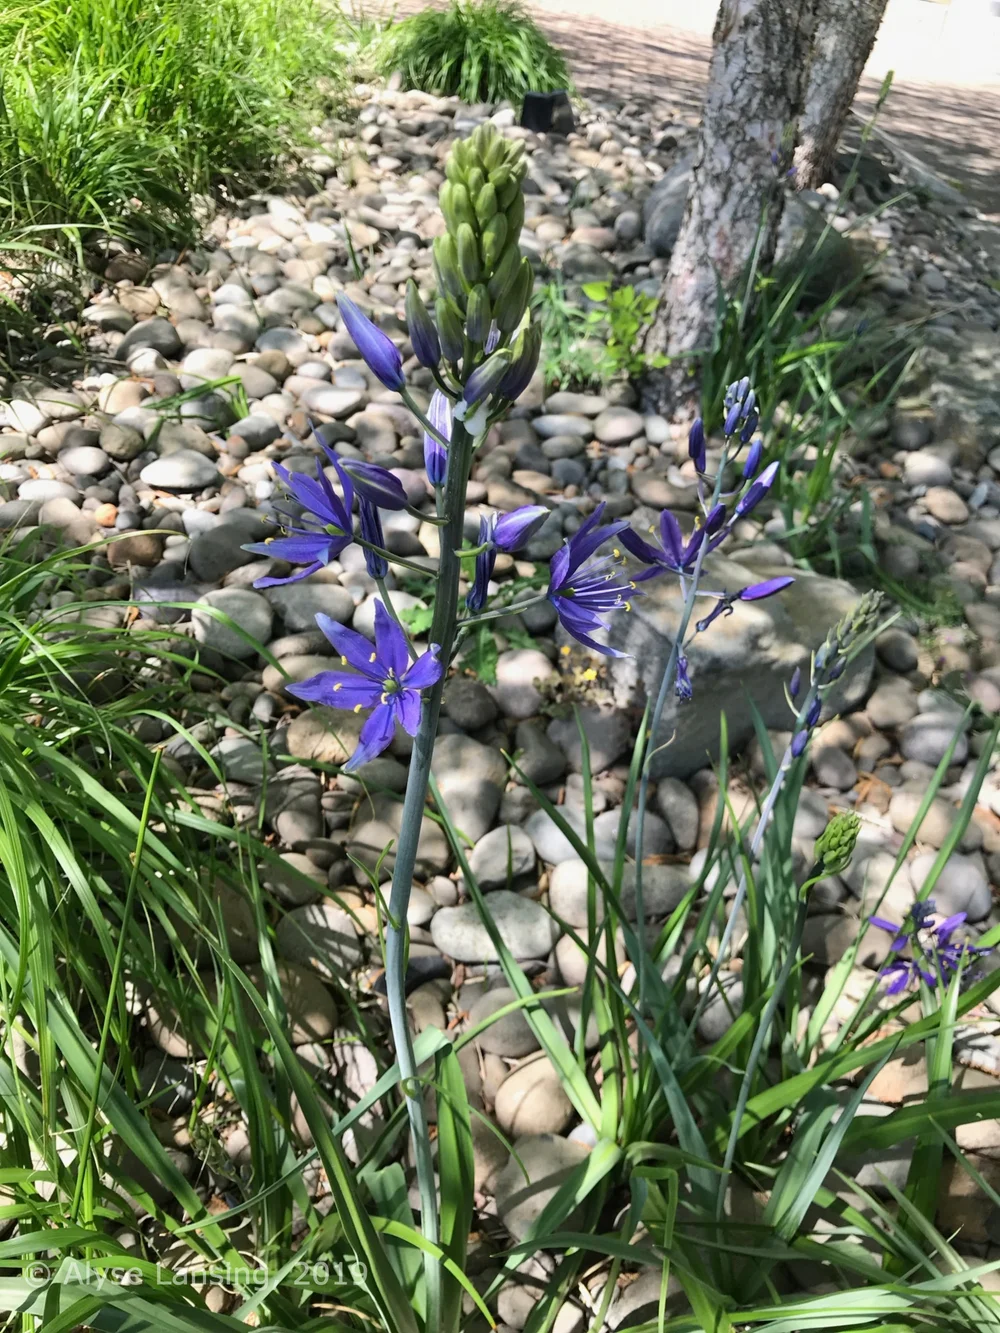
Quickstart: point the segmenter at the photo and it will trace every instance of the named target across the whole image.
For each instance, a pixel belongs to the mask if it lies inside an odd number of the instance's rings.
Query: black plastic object
[[[567,135],[575,129],[574,117],[567,90],[558,90],[553,92],[526,92],[522,109],[521,126],[530,130]]]

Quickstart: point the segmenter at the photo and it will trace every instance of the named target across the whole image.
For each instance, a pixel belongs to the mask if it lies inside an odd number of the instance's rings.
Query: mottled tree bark
[[[649,378],[648,393],[652,406],[673,416],[691,396],[691,359],[686,355],[711,345],[719,285],[730,291],[757,248],[759,266],[766,267],[774,252],[783,201],[783,181],[794,147],[796,122],[803,104],[816,0],[722,0],[715,26],[707,94],[686,211],[671,259],[656,322],[650,332],[647,350],[684,358]]]
[[[821,0],[816,20],[809,74],[803,110],[799,120],[799,144],[795,151],[796,181],[801,188],[814,188],[828,180],[838,143],[855,96],[860,78],[875,41],[888,0]]]

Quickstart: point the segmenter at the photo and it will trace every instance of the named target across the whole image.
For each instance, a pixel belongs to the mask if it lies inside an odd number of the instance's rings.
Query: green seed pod
[[[495,303],[494,316],[502,333],[506,335],[513,333],[520,323],[522,319],[530,298],[533,282],[533,274],[529,261],[525,258],[521,263],[516,280],[504,295]]]
[[[432,254],[439,292],[453,297],[464,304],[465,288],[460,272],[455,242],[450,234],[434,238]]]
[[[516,240],[509,242],[495,267],[488,284],[489,295],[494,304],[504,295],[517,279],[521,261],[520,251]],[[506,219],[498,215],[505,228]]]
[[[476,218],[467,187],[463,184],[453,184],[451,194],[452,206],[459,225],[465,223],[472,227],[476,225]]]
[[[473,287],[468,297],[465,330],[471,342],[480,347],[486,342],[492,318],[489,298],[485,287],[480,284]]]
[[[454,365],[462,359],[464,351],[464,332],[461,319],[449,301],[439,297],[435,303],[435,311],[440,343],[444,357]]]
[[[524,223],[525,209],[523,193],[519,189],[513,201],[505,211],[510,235],[518,238]]]
[[[498,205],[495,187],[490,183],[485,183],[475,197],[475,211],[480,227],[484,227],[498,211]]]
[[[457,247],[458,267],[462,277],[468,286],[480,279],[481,263],[478,242],[473,228],[467,223],[463,222],[459,226],[456,237]]]
[[[470,198],[475,209],[478,196],[486,182],[486,177],[481,167],[475,166],[469,172],[466,178],[466,184]]]
[[[508,235],[508,225],[505,215],[501,213],[495,213],[483,226],[481,238],[481,245],[483,257],[487,270],[493,271],[504,249]]]

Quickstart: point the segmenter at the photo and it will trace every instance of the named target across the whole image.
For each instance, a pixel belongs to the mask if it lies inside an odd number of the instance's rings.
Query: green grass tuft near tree
[[[551,91],[572,86],[564,55],[552,45],[517,0],[455,0],[446,11],[428,8],[390,28],[384,40],[383,63],[385,70],[400,73],[407,89],[418,89],[438,95],[456,95],[466,103],[509,101],[519,108],[527,91]]]

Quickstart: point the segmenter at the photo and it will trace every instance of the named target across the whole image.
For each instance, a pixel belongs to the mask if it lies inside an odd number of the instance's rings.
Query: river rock
[[[432,769],[441,797],[456,828],[475,843],[490,827],[498,809],[508,768],[501,755],[494,749],[463,735],[448,734],[438,737],[434,746]]]
[[[489,895],[488,904],[493,922],[503,942],[517,960],[541,958],[548,954],[558,936],[558,928],[554,920],[539,903],[505,889],[500,889]],[[466,903],[456,907],[440,909],[432,918],[430,930],[434,943],[445,955],[461,962],[498,962],[498,955],[474,903]]]
[[[589,1149],[582,1144],[550,1133],[519,1138],[514,1144],[512,1156],[497,1178],[495,1194],[498,1214],[502,1223],[516,1240],[524,1239],[532,1225],[572,1172],[587,1157]],[[580,1219],[580,1209],[575,1209],[563,1223],[564,1230],[572,1230]]]
[[[203,594],[192,610],[191,617],[196,641],[229,657],[243,659],[253,656],[258,650],[257,644],[266,644],[271,637],[272,611],[266,599],[258,593],[241,588],[224,588]],[[233,622],[234,628],[212,613],[216,612]],[[250,636],[249,641],[238,629]]]
[[[523,829],[515,825],[504,824],[492,830],[479,839],[469,855],[469,868],[480,888],[485,891],[506,887],[511,882],[533,871],[535,866],[535,848],[530,838]]]
[[[361,963],[363,955],[356,926],[350,915],[333,902],[323,901],[302,906],[290,911],[279,923],[275,937],[279,953],[287,960],[308,967],[326,980],[340,982]]]
[[[539,1050],[539,1043],[522,1009],[517,1009],[497,1020],[482,1032],[476,1040],[485,1052],[510,1058],[520,1058]],[[468,1016],[468,1027],[472,1028],[516,1000],[516,993],[508,987],[497,987],[480,996],[470,1008]]]
[[[567,1128],[573,1116],[573,1106],[563,1089],[558,1073],[545,1054],[540,1055],[523,1063],[513,1070],[501,1084],[496,1095],[494,1112],[498,1125],[510,1137],[528,1134],[559,1134]]]

